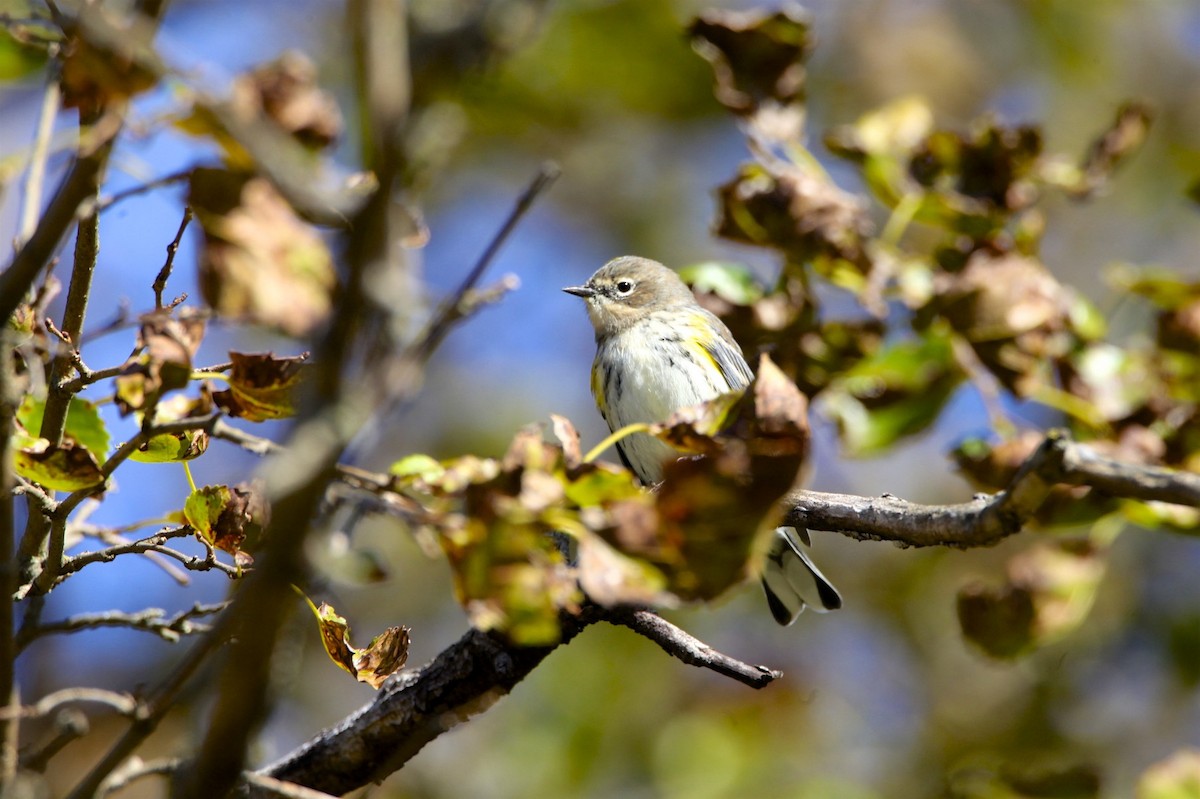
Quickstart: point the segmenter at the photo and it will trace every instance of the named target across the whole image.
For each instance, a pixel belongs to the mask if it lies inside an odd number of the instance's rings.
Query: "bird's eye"
[[[618,294],[624,296],[630,295],[634,287],[634,282],[627,280],[622,280],[617,282],[615,287]]]

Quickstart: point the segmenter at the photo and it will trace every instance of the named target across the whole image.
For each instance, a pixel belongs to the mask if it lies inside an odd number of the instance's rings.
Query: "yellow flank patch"
[[[712,344],[713,334],[704,323],[703,317],[694,317],[687,328],[687,334],[683,342],[697,357],[697,363],[706,368],[711,367],[719,374],[723,374],[723,370],[713,354]]]
[[[606,404],[603,392],[603,381],[602,370],[594,362],[591,373],[591,390],[601,416],[607,421],[607,411]]]

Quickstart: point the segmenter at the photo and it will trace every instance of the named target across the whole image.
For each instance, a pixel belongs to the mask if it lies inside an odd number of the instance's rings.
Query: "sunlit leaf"
[[[197,169],[192,172],[188,199],[204,232],[204,246],[201,253],[200,284],[204,298],[219,315],[274,327],[291,336],[305,336],[325,321],[331,309],[336,279],[331,253],[316,230],[302,221],[268,180],[251,174],[212,169]]]
[[[191,460],[206,452],[209,442],[209,435],[203,428],[171,434],[162,434],[154,436],[131,454],[129,459],[141,462],[156,463]],[[159,402],[154,409],[156,423],[172,422],[190,418],[204,417],[212,412],[213,404],[209,392],[202,390],[197,397],[189,397],[178,394]]]
[[[63,439],[77,442],[98,458],[104,456],[108,451],[110,438],[107,428],[100,416],[95,404],[87,400],[74,397],[69,401]],[[45,401],[26,394],[17,412],[17,419],[29,434],[36,436],[41,429],[45,408]]]
[[[65,491],[76,491],[101,484],[105,479],[91,450],[66,439],[60,447],[52,447],[43,438],[35,446],[16,450],[13,455],[15,469],[18,474],[49,489]]]
[[[1197,799],[1200,795],[1200,750],[1192,749],[1181,749],[1165,759],[1154,764],[1141,775],[1137,787],[1137,799]]]
[[[131,460],[148,463],[159,463],[191,460],[201,455],[207,450],[209,435],[201,429],[173,434],[162,434],[154,436],[129,455]]]
[[[736,177],[718,188],[720,210],[715,232],[720,236],[738,242],[773,248],[786,253],[798,263],[824,256],[840,259],[857,266],[858,271],[866,271],[864,242],[872,226],[860,199],[842,190],[823,174],[791,165],[777,164],[770,167],[754,163],[743,165]]]
[[[137,349],[123,365],[121,373],[114,379],[116,403],[122,414],[147,411],[156,406],[165,393],[186,387],[191,377],[192,361],[203,339],[206,328],[205,319],[196,313],[186,310],[175,313],[168,308],[141,317]]]
[[[251,529],[258,529],[266,525],[269,512],[260,488],[252,484],[243,483],[231,488],[226,485],[210,485],[202,487],[190,493],[185,503],[183,511],[188,524],[210,545],[233,555],[239,566],[249,565],[253,558],[240,548]]]
[[[750,305],[762,297],[764,290],[752,272],[743,265],[731,263],[709,261],[688,266],[679,270],[679,274],[696,292],[713,294],[727,302],[738,305]]]
[[[269,354],[249,354],[230,351],[232,368],[228,377],[229,390],[213,392],[213,401],[230,415],[255,422],[288,417],[295,414],[296,392],[304,376],[307,354],[288,357]]]
[[[407,660],[410,639],[409,628],[402,626],[390,627],[375,638],[364,648],[355,648],[350,641],[350,630],[345,618],[338,615],[334,608],[326,603],[316,606],[305,596],[305,600],[316,617],[323,644],[331,660],[358,680],[378,689],[388,677],[402,668]]]

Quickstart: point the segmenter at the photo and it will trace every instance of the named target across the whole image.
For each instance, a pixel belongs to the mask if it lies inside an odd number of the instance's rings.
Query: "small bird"
[[[720,319],[697,303],[691,290],[673,270],[653,260],[625,255],[610,261],[593,274],[584,285],[562,289],[585,300],[598,346],[591,373],[591,388],[599,410],[612,432],[634,423],[661,423],[677,410],[747,386],[754,377],[735,339]],[[808,604],[819,610],[839,609],[842,597],[802,550],[800,541],[808,545],[807,530],[799,533],[792,527],[777,527],[763,567],[762,582],[772,614],[778,623],[789,626]],[[645,433],[634,433],[616,442],[621,461],[648,487],[662,481],[664,464],[681,454],[662,440]],[[814,588],[818,603],[806,601]]]

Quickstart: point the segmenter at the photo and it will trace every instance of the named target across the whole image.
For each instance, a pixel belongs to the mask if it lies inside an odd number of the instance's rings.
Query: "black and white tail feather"
[[[818,612],[840,609],[843,600],[838,591],[809,558],[804,548],[811,546],[808,531],[783,526],[775,529],[763,568],[762,583],[770,610],[775,620],[781,625],[787,626],[793,623],[807,605]]]

